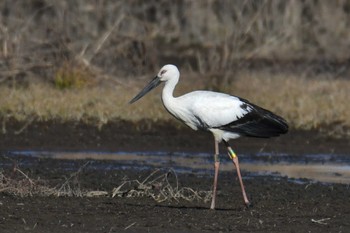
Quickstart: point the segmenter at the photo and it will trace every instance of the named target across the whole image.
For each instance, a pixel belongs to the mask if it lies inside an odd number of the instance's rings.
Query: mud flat
[[[48,125],[33,124],[29,126],[19,135],[9,133],[1,136],[0,147],[2,151],[0,157],[3,184],[10,178],[14,180],[28,180],[20,172],[13,169],[15,165],[35,183],[57,190],[68,181],[74,194],[61,196],[36,193],[15,193],[2,189],[0,193],[0,224],[1,232],[179,232],[343,232],[350,232],[350,192],[349,183],[326,183],[305,179],[291,179],[284,175],[267,175],[244,171],[243,175],[247,191],[254,206],[248,209],[243,206],[239,185],[235,173],[224,168],[219,177],[219,191],[216,211],[208,210],[210,203],[205,202],[204,198],[191,201],[180,198],[158,202],[148,196],[130,197],[111,197],[112,189],[129,180],[145,180],[156,168],[165,173],[177,164],[157,164],[142,167],[131,164],[126,167],[119,166],[122,162],[109,159],[90,158],[76,159],[68,158],[32,157],[22,154],[14,154],[10,151],[71,151],[75,153],[79,150],[112,152],[121,151],[127,152],[136,151],[143,153],[147,151],[161,152],[169,156],[176,162],[177,153],[206,153],[209,157],[212,148],[210,135],[197,134],[187,130],[178,131],[173,128],[146,129],[144,133],[134,132],[130,126],[111,125],[100,130],[81,124],[52,124]],[[242,163],[251,156],[267,153],[271,155],[263,158],[264,162],[269,162],[271,156],[291,162],[296,156],[306,164],[312,163],[312,154],[339,155],[346,159],[349,152],[347,139],[331,139],[313,132],[292,132],[284,137],[269,140],[241,139],[231,143],[236,146],[237,153],[242,155]],[[212,183],[212,173],[209,168],[177,173],[177,186],[188,187],[196,191],[210,191]],[[89,197],[85,194],[91,191],[103,191],[105,195]],[[338,162],[328,158],[323,163]],[[285,154],[291,155],[290,161]]]

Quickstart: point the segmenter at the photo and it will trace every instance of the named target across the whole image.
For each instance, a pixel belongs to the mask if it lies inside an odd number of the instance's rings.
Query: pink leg
[[[218,143],[215,139],[215,147],[214,162],[215,160],[214,167],[215,171],[214,178],[212,200],[210,209],[215,209],[216,196],[217,192],[217,187],[218,173],[220,164],[219,159],[219,150]]]
[[[240,184],[243,197],[245,205],[249,207],[250,205],[250,203],[247,197],[244,186],[242,179],[242,178],[239,165],[239,161],[237,156],[227,142],[224,143],[226,144],[228,151],[228,153],[234,164],[236,168],[238,177],[239,179]]]

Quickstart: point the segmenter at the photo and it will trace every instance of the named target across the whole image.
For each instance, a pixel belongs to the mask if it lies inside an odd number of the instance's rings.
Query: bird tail
[[[246,136],[266,138],[279,136],[279,135],[287,133],[289,128],[287,122],[281,117],[271,112],[266,110],[267,112],[264,113],[264,118],[263,116],[257,125],[253,122],[242,126],[243,131],[244,131]]]
[[[250,103],[249,104],[252,110],[248,113],[242,118],[228,125],[221,127],[225,130],[240,134],[241,135],[251,137],[267,138],[272,137],[279,136],[279,135],[287,133],[289,128],[286,120],[279,116],[265,109]]]

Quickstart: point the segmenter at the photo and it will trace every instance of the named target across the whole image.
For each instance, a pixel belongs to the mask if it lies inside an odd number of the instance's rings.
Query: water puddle
[[[240,155],[240,163],[242,171],[247,171],[250,177],[262,175],[272,175],[276,177],[287,177],[291,179],[295,182],[310,182],[302,179],[328,183],[339,183],[350,184],[350,156],[345,155],[309,154],[296,156],[285,154],[278,154],[262,153],[253,155]],[[213,155],[202,153],[178,153],[156,152],[137,152],[133,153],[121,152],[95,152],[91,151],[77,152],[61,152],[39,151],[12,151],[9,156],[18,156],[65,160],[69,161],[76,160],[86,160],[105,161],[105,163],[91,164],[96,169],[143,169],[165,167],[171,168],[178,172],[204,174],[206,173],[213,174]],[[227,156],[221,154],[221,171],[232,171],[233,165]]]

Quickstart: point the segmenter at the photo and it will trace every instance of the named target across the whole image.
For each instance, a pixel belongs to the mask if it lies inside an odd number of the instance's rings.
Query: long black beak
[[[154,77],[148,85],[141,90],[139,94],[138,94],[131,100],[130,100],[129,104],[131,104],[135,102],[141,98],[153,89],[158,86],[161,82],[160,78],[157,76],[155,77]]]

